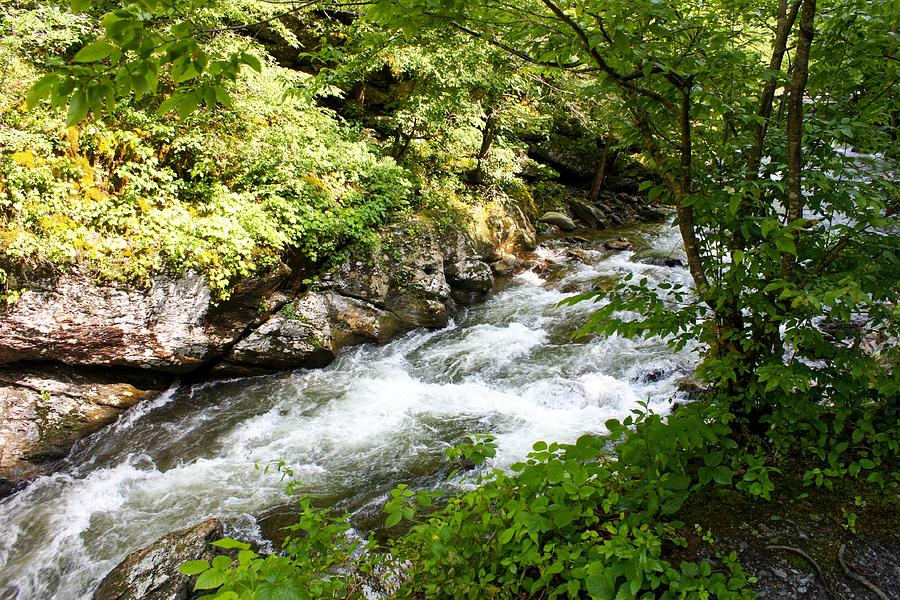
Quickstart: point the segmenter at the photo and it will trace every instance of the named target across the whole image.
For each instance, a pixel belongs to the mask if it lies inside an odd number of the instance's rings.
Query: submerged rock
[[[540,218],[540,222],[553,225],[564,231],[572,231],[576,229],[576,226],[570,217],[562,213],[551,211],[546,213]]]
[[[685,266],[685,261],[679,258],[667,257],[648,257],[640,260],[641,263],[651,265],[671,268],[676,267],[681,267]]]
[[[193,578],[181,574],[178,569],[179,565],[190,560],[209,560],[223,552],[210,544],[223,536],[223,524],[217,518],[211,518],[190,527],[169,533],[155,542],[130,554],[101,581],[93,595],[93,600],[185,600],[191,597]]]

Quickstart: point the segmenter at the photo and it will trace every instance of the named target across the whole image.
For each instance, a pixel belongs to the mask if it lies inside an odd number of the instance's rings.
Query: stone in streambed
[[[598,208],[580,200],[570,199],[568,205],[573,214],[581,221],[589,227],[593,229],[602,229],[606,227],[606,221],[604,213]]]
[[[609,250],[618,251],[628,251],[633,249],[633,244],[629,241],[621,238],[616,240],[610,240],[604,243],[604,247]]]
[[[565,214],[553,211],[545,213],[540,219],[540,222],[553,225],[564,231],[572,231],[576,229],[576,226],[572,219]]]

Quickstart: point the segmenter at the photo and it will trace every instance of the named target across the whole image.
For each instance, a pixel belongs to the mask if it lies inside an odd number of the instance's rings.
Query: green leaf
[[[691,480],[688,476],[680,474],[671,474],[663,483],[663,488],[670,490],[686,490],[690,485]]]
[[[202,95],[198,92],[193,92],[185,95],[183,101],[179,103],[176,110],[180,118],[184,120],[194,112],[202,101]]]
[[[210,565],[208,561],[204,560],[191,560],[180,565],[179,570],[182,574],[190,576],[197,575],[209,569]]]
[[[249,66],[254,70],[261,73],[262,66],[258,58],[252,54],[246,53],[242,53],[240,58],[243,63]]]
[[[797,255],[797,249],[795,244],[793,240],[786,236],[782,236],[775,239],[776,246],[781,252],[793,255]]]
[[[733,476],[733,471],[729,467],[725,466],[719,466],[713,470],[713,480],[720,485],[731,485]]]
[[[51,73],[45,75],[32,85],[28,92],[26,99],[26,104],[29,109],[33,108],[42,100],[50,95],[54,85],[58,81],[59,77],[56,73]]]
[[[76,54],[72,60],[77,63],[90,63],[102,60],[110,56],[113,52],[117,50],[116,46],[104,41],[95,41],[80,49]]]
[[[93,0],[70,0],[69,4],[71,11],[75,13],[79,13],[84,12],[90,9]]]
[[[219,571],[224,571],[229,568],[232,563],[231,557],[220,555],[215,557],[212,561],[212,567]]]
[[[171,96],[161,103],[160,107],[157,110],[157,115],[161,116],[166,114],[171,111],[184,99],[184,95],[180,93],[176,93]]]
[[[222,538],[222,539],[212,542],[211,545],[221,548],[226,549],[233,549],[246,550],[250,548],[250,544],[238,541],[231,538]]]
[[[215,589],[221,586],[225,583],[225,575],[217,570],[211,569],[202,573],[197,580],[194,587],[194,591],[201,590]]]
[[[88,110],[87,96],[83,90],[78,90],[71,98],[67,115],[66,124],[67,128],[73,126],[79,123],[87,116]]]
[[[714,451],[706,454],[703,458],[704,462],[707,467],[715,467],[721,464],[723,459],[724,455],[723,451]]]
[[[385,525],[387,527],[392,527],[398,524],[402,520],[402,515],[400,511],[398,511],[390,514],[386,520]]]

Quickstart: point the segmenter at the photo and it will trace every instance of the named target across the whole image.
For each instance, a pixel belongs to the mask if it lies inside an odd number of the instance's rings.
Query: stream
[[[461,312],[450,327],[439,331],[415,330],[385,345],[366,345],[345,351],[329,368],[173,387],[154,401],[134,407],[115,424],[77,445],[58,473],[38,479],[26,489],[0,502],[0,600],[89,599],[99,580],[127,555],[170,531],[209,516],[220,516],[233,536],[266,542],[290,516],[290,503],[279,475],[262,467],[283,459],[317,503],[351,513],[355,528],[365,531],[378,527],[382,506],[391,488],[402,481],[417,487],[441,485],[442,451],[473,433],[492,432],[499,447],[493,466],[505,467],[527,455],[536,440],[572,441],[585,432],[603,432],[606,419],[624,417],[644,399],[658,412],[667,412],[679,379],[691,371],[696,359],[689,350],[674,354],[658,340],[632,340],[615,337],[573,341],[569,334],[593,309],[591,302],[565,308],[556,306],[570,291],[610,276],[633,272],[654,282],[690,283],[686,269],[639,263],[640,257],[683,257],[676,229],[666,224],[606,232],[595,240],[575,242],[545,241],[534,254],[553,276],[544,280],[532,270],[501,284],[486,303]],[[604,251],[603,239],[624,234],[636,244],[637,252]]]

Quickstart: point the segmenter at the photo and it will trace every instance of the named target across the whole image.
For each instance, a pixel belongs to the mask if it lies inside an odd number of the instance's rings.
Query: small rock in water
[[[624,239],[624,238],[620,238],[616,240],[610,240],[605,243],[604,247],[609,250],[620,251],[626,251],[634,249],[632,243]]]
[[[642,220],[648,222],[663,222],[666,218],[666,213],[658,209],[646,207],[638,210],[638,217]]]
[[[576,226],[570,217],[562,213],[552,211],[546,213],[540,218],[540,222],[547,223],[555,226],[564,231],[572,231],[576,229]]]
[[[684,262],[681,258],[663,257],[649,257],[641,260],[640,262],[644,264],[665,267],[684,267]]]

